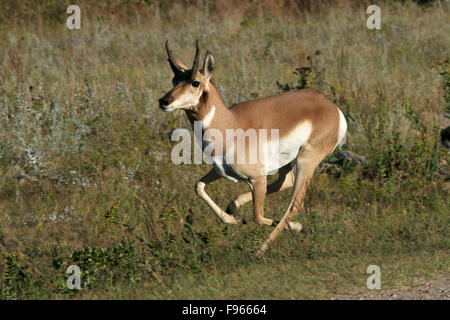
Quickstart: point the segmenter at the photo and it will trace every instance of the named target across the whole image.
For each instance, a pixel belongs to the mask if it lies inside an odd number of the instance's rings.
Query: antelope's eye
[[[200,84],[200,82],[198,81],[193,81],[192,84],[193,87],[198,87]]]

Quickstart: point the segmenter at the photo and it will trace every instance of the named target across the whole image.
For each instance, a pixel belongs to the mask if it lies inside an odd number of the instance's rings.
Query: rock
[[[449,126],[446,128],[441,130],[440,134],[441,136],[441,145],[448,151],[450,151],[450,126]]]

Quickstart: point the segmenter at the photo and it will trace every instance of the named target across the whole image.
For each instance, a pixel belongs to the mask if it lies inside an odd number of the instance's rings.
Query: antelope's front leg
[[[264,202],[266,193],[267,183],[267,177],[263,176],[258,178],[251,181],[253,187],[252,189],[253,209],[255,222],[258,224],[271,225],[273,224],[273,220],[271,219],[264,218]]]
[[[215,169],[213,168],[202,178],[195,184],[195,190],[197,194],[201,197],[214,212],[218,217],[222,221],[226,223],[233,224],[239,224],[238,220],[232,215],[228,214],[221,210],[221,209],[208,195],[204,190],[206,185],[221,178],[217,173]]]

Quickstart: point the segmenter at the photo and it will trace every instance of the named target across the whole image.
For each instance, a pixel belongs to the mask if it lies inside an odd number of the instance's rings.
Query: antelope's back
[[[338,139],[339,124],[341,120],[338,107],[322,93],[315,89],[304,89],[300,90],[292,91],[250,101],[243,102],[235,105],[230,108],[238,119],[239,119],[242,129],[246,130],[250,128],[259,129],[279,129],[280,138],[288,135],[298,127],[308,122],[311,126],[311,138],[323,138],[331,135],[335,136],[335,143]]]

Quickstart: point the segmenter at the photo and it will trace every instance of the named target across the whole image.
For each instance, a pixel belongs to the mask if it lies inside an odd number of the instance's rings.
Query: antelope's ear
[[[208,49],[205,56],[204,64],[202,69],[201,72],[208,80],[211,78],[213,73],[215,69],[215,60],[213,55]]]

